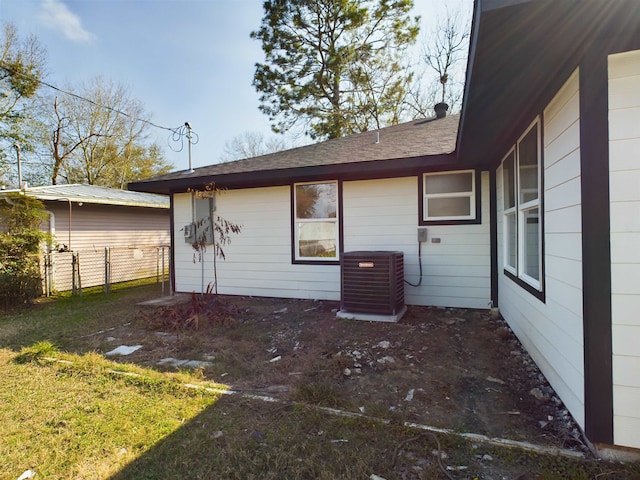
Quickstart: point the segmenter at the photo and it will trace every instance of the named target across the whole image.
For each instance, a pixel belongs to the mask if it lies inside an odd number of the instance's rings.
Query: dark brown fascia
[[[185,192],[190,189],[199,190],[212,183],[220,188],[233,189],[288,185],[295,182],[325,180],[329,179],[352,180],[362,180],[400,177],[417,175],[425,172],[462,169],[466,167],[458,162],[455,152],[448,154],[405,158],[299,168],[267,170],[219,175],[208,175],[196,176],[185,174],[185,178],[165,180],[133,182],[129,184],[129,189],[142,192],[168,194]]]

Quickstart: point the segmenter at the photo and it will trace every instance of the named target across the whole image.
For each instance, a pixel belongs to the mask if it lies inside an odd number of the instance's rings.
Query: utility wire
[[[175,129],[169,139],[176,143],[179,143],[179,148],[174,149],[169,142],[169,148],[175,152],[179,152],[183,150],[184,146],[184,138],[187,138],[191,143],[191,145],[195,145],[199,142],[199,138],[198,134],[191,129],[191,128],[186,121],[185,124]]]
[[[134,121],[138,121],[149,125],[153,127],[171,132],[169,139],[175,142],[180,142],[180,148],[175,150],[169,145],[172,150],[178,152],[183,149],[183,137],[189,133],[184,125],[173,128],[162,126],[142,118],[137,118],[121,110],[105,105],[101,104],[90,99],[69,91],[67,91],[33,76],[19,71],[2,61],[0,61],[0,67],[6,70],[10,75],[19,76],[39,83],[56,91],[61,93],[89,103],[99,108],[105,109],[128,118]],[[195,132],[191,131],[191,135],[195,136],[195,141],[192,141],[192,145],[198,143],[199,137]]]
[[[153,127],[169,131],[174,134],[179,130],[176,128],[171,128],[158,125],[148,120],[132,116],[127,113],[112,107],[107,106],[94,101],[85,97],[79,95],[72,92],[66,91],[53,85],[43,81],[39,81],[39,83],[48,87],[54,90],[64,94],[92,104],[97,107],[105,109],[124,116],[134,121],[139,121],[147,124]]]

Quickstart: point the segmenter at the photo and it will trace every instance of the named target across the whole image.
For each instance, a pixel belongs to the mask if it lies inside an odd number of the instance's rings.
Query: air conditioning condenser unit
[[[404,299],[404,261],[403,252],[395,251],[355,251],[342,254],[341,269],[341,308],[337,315],[342,318],[376,321],[397,322],[406,311]]]

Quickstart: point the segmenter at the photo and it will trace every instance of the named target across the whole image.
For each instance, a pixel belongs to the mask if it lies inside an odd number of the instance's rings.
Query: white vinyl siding
[[[640,213],[640,51],[632,51],[609,56],[609,74],[610,206],[612,308],[613,360],[614,442],[617,445],[640,448],[640,316]]]
[[[225,294],[340,300],[340,266],[331,264],[292,264],[291,205],[290,186],[225,191],[215,197],[216,213],[242,226],[242,233],[231,237],[231,243],[225,247],[226,260],[218,260],[219,293]],[[404,286],[407,304],[479,308],[488,308],[490,297],[489,194],[487,172],[482,174],[483,224],[428,227],[429,242],[422,245],[424,277],[421,288]],[[406,279],[415,284],[418,280],[417,230],[418,226],[418,177],[348,182],[343,182],[344,251],[367,250],[398,250],[404,252]],[[189,194],[178,194],[174,196],[175,234],[176,288],[178,292],[200,291],[213,281],[213,255],[209,248],[204,255],[204,266],[195,258],[191,246],[185,242],[180,228],[191,221]],[[435,237],[442,239],[440,244],[430,242]]]
[[[420,287],[405,286],[406,304],[477,308],[488,309],[490,297],[489,181],[485,171],[482,175],[482,225],[447,225],[427,226],[428,241],[422,244],[423,281]],[[404,252],[405,278],[414,285],[419,282],[418,248],[417,240],[418,196],[415,177],[347,182],[343,183],[344,251],[372,250],[398,250]],[[433,243],[433,238],[439,238],[441,243]]]
[[[499,277],[499,306],[502,314],[579,424],[584,428],[584,374],[582,300],[581,201],[578,73],[576,70],[543,111],[544,195],[544,228],[545,302],[541,301],[501,273]],[[497,201],[498,209],[498,250],[499,272],[503,271],[505,246],[504,227],[504,197],[502,183],[498,181]],[[501,166],[496,174],[500,180],[503,174]]]
[[[107,247],[124,247],[135,248],[143,246],[169,244],[169,209],[162,209],[105,205],[85,204],[80,206],[74,201],[71,210],[71,248],[75,251],[93,251],[103,249]],[[45,205],[46,209],[55,215],[55,243],[69,245],[69,208],[67,202],[55,202],[47,201]],[[49,220],[45,217],[45,230]]]
[[[242,226],[240,235],[230,235],[230,245],[224,246],[225,260],[217,259],[218,279],[218,291],[222,294],[293,298],[305,298],[327,300],[340,300],[340,265],[293,265],[291,257],[291,195],[289,186],[222,191],[215,196],[216,214]],[[209,283],[213,284],[213,250],[208,248],[204,254],[204,267],[198,260],[194,261],[193,249],[184,239],[180,228],[191,221],[191,206],[188,194],[178,194],[174,196],[175,234],[176,292],[200,292],[203,286],[205,290]]]

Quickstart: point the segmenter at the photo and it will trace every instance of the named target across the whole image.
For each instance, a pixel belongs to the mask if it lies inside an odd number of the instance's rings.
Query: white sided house
[[[626,449],[640,451],[640,100],[640,3],[636,0],[476,0],[462,115],[425,119],[264,156],[175,173],[131,184],[130,189],[171,195],[173,229],[174,287],[177,292],[203,291],[212,281],[213,252],[206,250],[202,262],[195,261],[187,227],[212,211],[243,227],[225,248],[226,260],[218,262],[218,292],[228,294],[343,300],[341,269],[355,252],[400,252],[403,258],[404,300],[407,304],[477,308],[496,306],[539,366],[596,450],[615,455]],[[196,199],[187,189],[201,189],[212,182],[224,191],[210,199]]]
[[[185,226],[209,216],[211,204],[218,215],[242,226],[242,232],[224,247],[226,260],[217,262],[218,292],[226,294],[341,300],[341,253],[355,251],[400,251],[404,253],[405,279],[414,284],[420,283],[420,262],[423,272],[421,286],[404,288],[408,304],[488,308],[490,299],[489,173],[478,169],[458,169],[453,153],[459,117],[450,116],[416,121],[256,158],[203,167],[191,174],[173,173],[148,182],[138,182],[131,187],[141,189],[156,185],[171,192],[174,223],[173,250],[175,265],[175,290],[179,292],[204,291],[213,280],[213,248],[203,252],[203,262],[194,262],[193,237],[185,237]],[[203,189],[211,181],[224,190],[211,199],[202,199],[184,190],[190,188]],[[418,242],[419,230],[427,240]],[[434,142],[423,142],[422,138],[432,138]],[[399,149],[406,158],[399,157]]]
[[[454,146],[458,117],[423,120],[249,160],[211,166],[195,171],[225,190],[212,199],[217,214],[242,226],[242,232],[225,247],[226,260],[218,263],[218,292],[226,294],[340,300],[340,260],[342,252],[365,250],[398,250],[404,252],[406,278],[413,283],[419,283],[418,228],[424,229],[428,236],[420,250],[424,274],[421,287],[406,287],[407,302],[412,304],[486,308],[490,300],[490,265],[489,246],[488,173],[469,169],[452,172],[425,171],[420,153],[436,152],[431,160],[442,168],[454,160],[450,153]],[[179,292],[202,291],[213,281],[213,249],[204,252],[204,264],[193,261],[192,239],[185,239],[184,226],[209,215],[209,199],[194,199],[193,193],[172,194],[174,221],[175,290]],[[435,204],[451,198],[461,199],[459,211],[440,219]],[[448,181],[452,186],[449,193],[438,193],[432,201],[427,190],[436,181]],[[404,144],[406,153],[415,152],[415,158],[396,159],[398,144]],[[431,134],[439,141],[431,147],[414,140]],[[328,169],[324,164],[329,158],[343,162]],[[177,173],[177,182],[184,181],[184,174]],[[255,165],[266,166],[273,170],[266,172]],[[221,177],[217,171],[231,172]],[[424,205],[431,207],[429,217]]]

